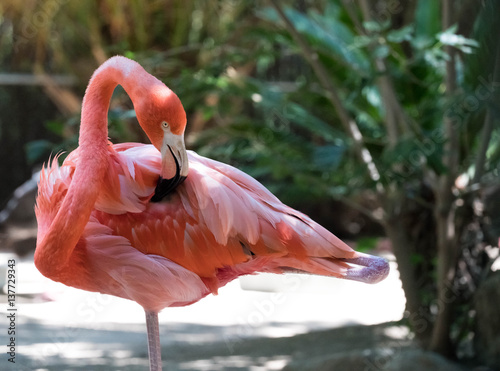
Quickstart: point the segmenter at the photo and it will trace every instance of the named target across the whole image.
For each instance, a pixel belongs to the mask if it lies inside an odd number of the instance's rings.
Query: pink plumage
[[[283,204],[256,180],[231,166],[185,151],[183,139],[185,114],[178,98],[173,92],[134,62],[122,57],[114,57],[101,66],[91,79],[84,101],[80,134],[80,147],[68,156],[60,168],[55,161],[42,171],[36,209],[39,226],[35,263],[42,273],[52,279],[77,288],[109,294],[136,301],[149,313],[156,314],[165,307],[189,305],[241,275],[259,272],[285,273],[290,271],[324,275],[373,283],[382,280],[389,272],[385,260],[356,252],[328,231],[303,214]],[[134,103],[139,121],[154,145],[129,143],[113,145],[107,141],[107,112],[112,92],[117,83],[123,85]],[[156,197],[161,202],[150,202]],[[169,191],[160,191],[166,185]]]

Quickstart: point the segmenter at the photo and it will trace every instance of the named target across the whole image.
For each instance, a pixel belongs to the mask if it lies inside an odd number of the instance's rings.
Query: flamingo
[[[44,276],[75,288],[112,295],[135,301],[144,308],[148,335],[148,352],[151,370],[161,370],[161,353],[157,313],[166,307],[185,306],[198,301],[239,276],[259,272],[283,273],[297,272],[329,276],[370,283],[378,282],[387,276],[389,269],[386,259],[357,252],[307,216],[283,204],[259,182],[236,168],[201,156],[185,149],[184,136],[187,116],[177,95],[156,78],[148,73],[136,62],[121,56],[115,56],[103,63],[93,74],[86,90],[82,105],[79,147],[69,154],[60,167],[56,157],[42,169],[35,209],[38,224],[37,243],[34,258],[35,265]],[[130,143],[113,144],[108,141],[107,114],[112,94],[117,85],[121,85],[132,100],[139,124],[153,144]]]

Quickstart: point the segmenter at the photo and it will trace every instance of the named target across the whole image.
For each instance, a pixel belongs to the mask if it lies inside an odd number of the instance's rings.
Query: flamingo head
[[[140,97],[138,104],[134,104],[138,120],[141,126],[146,133],[152,144],[161,152],[161,168],[160,177],[151,201],[156,202],[160,201],[177,187],[187,176],[189,168],[187,154],[184,141],[184,132],[187,120],[185,112],[181,102],[177,95],[157,79],[151,76],[155,80],[151,80],[146,89],[138,94]]]

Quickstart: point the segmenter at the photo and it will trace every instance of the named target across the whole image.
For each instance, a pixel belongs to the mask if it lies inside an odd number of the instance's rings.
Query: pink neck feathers
[[[144,71],[137,63],[122,57],[115,57],[110,59],[97,69],[90,81],[83,101],[80,130],[78,163],[69,188],[58,212],[51,225],[35,252],[35,261],[41,273],[54,274],[63,269],[75,247],[87,223],[98,195],[100,186],[108,165],[108,141],[107,116],[112,93],[117,85],[121,84],[131,96],[136,88],[133,81]]]

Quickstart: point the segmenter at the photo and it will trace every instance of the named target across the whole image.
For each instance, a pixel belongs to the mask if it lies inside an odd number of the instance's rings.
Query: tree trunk
[[[430,349],[448,357],[452,356],[454,352],[450,337],[453,309],[456,297],[452,289],[458,252],[455,222],[455,211],[453,189],[458,170],[459,148],[458,129],[446,111],[443,120],[443,128],[447,141],[445,145],[443,160],[447,170],[439,179],[436,190],[436,201],[435,216],[437,227],[437,285],[438,289],[437,306],[437,315],[430,345]],[[446,66],[446,94],[449,98],[454,94],[456,87],[455,49],[449,45],[444,48],[449,57]],[[449,0],[444,0],[442,10],[442,27],[444,31],[452,25],[454,20],[453,11],[453,2]]]
[[[428,220],[428,213],[424,213],[421,206],[410,200],[402,193],[394,190],[385,201],[385,210],[387,210],[388,216],[384,224],[384,228],[387,236],[391,241],[397,262],[401,280],[406,299],[406,315],[411,327],[420,343],[424,346],[429,343],[430,336],[432,332],[432,321],[428,307],[422,300],[421,291],[430,272],[424,267],[420,266],[413,260],[414,256],[422,255],[421,246],[427,247],[431,244],[434,237],[434,231],[429,229],[427,224],[433,222]],[[427,233],[422,233],[423,229]]]
[[[453,289],[453,282],[455,275],[457,256],[457,250],[455,232],[455,216],[454,207],[445,210],[446,201],[438,201],[436,220],[437,224],[437,243],[438,247],[437,264],[437,282],[438,286],[437,309],[437,313],[432,336],[429,348],[445,356],[450,357],[454,355],[453,346],[450,338],[450,334],[454,304],[457,297]]]
[[[412,243],[407,234],[403,225],[396,218],[385,225],[385,230],[386,234],[391,241],[397,262],[403,289],[405,293],[407,317],[411,327],[420,343],[427,344],[432,330],[432,323],[429,318],[427,309],[423,304],[420,298],[414,266],[411,260],[411,252],[413,249],[409,248]]]

